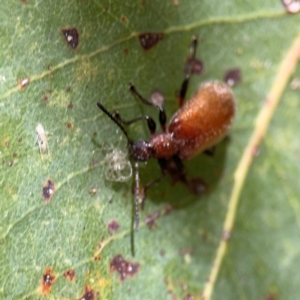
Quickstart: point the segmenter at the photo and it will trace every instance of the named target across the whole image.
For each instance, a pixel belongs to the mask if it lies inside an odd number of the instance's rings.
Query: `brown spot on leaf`
[[[119,223],[115,220],[113,220],[109,222],[107,227],[110,234],[112,234],[118,232],[118,231],[120,227]]]
[[[203,193],[207,192],[208,188],[207,184],[200,178],[195,178],[193,179],[192,179],[187,182],[187,186],[188,188],[193,194],[198,195],[205,194]]]
[[[21,79],[19,82],[20,88],[22,88],[22,89],[26,87],[30,82],[30,78],[23,78],[25,79]]]
[[[153,213],[148,215],[147,216],[144,222],[145,222],[146,225],[151,229],[157,226],[157,225],[155,221],[159,218],[160,214],[160,211],[157,211]]]
[[[22,4],[26,4],[28,1],[29,0],[21,0]]]
[[[70,129],[72,128],[72,123],[67,123],[67,128]]]
[[[96,298],[98,293],[93,291],[93,289],[91,287],[87,286],[85,286],[84,290],[84,294],[79,298],[77,299],[80,300],[95,300]]]
[[[48,96],[46,95],[44,95],[42,100],[44,101],[42,102],[47,102],[48,100]]]
[[[76,50],[78,46],[79,42],[79,35],[77,29],[77,28],[73,27],[75,28],[66,28],[61,30],[63,35],[64,35],[66,41],[70,47],[74,50]]]
[[[45,295],[49,294],[50,291],[55,281],[54,271],[50,268],[46,268],[42,276],[41,289],[42,293]]]
[[[153,47],[161,40],[162,40],[163,36],[164,36],[163,33],[154,33],[148,32],[146,33],[142,33],[138,36],[140,43],[144,50],[149,50]]]
[[[110,272],[118,272],[119,274],[120,281],[124,281],[127,277],[133,277],[138,272],[140,265],[139,263],[135,263],[128,261],[125,260],[122,255],[116,255],[110,263]]]
[[[73,107],[73,106],[72,102],[70,102],[67,107],[69,108],[67,109],[72,109]]]
[[[204,70],[204,65],[203,61],[195,58],[191,58],[191,56],[186,62],[184,68],[184,70],[185,74],[189,72],[190,69],[191,73],[192,74],[199,75],[203,74]]]
[[[126,16],[122,15],[121,17],[121,21],[124,22],[128,22],[128,20]]]
[[[69,86],[68,87],[67,85],[66,90],[68,93],[71,89],[71,87]]]
[[[123,52],[126,56],[128,54],[129,50],[127,48],[123,50]]]
[[[73,281],[73,280],[75,276],[75,271],[73,269],[69,269],[71,270],[66,270],[68,271],[64,272],[64,277],[69,280],[72,281]]]
[[[241,70],[238,68],[233,68],[228,70],[227,70],[224,75],[224,82],[226,82],[229,86],[233,86],[238,84],[241,83]]]
[[[13,157],[17,157],[17,153],[15,151],[13,154]]]
[[[21,136],[18,140],[19,144],[20,143],[22,142],[22,138]]]
[[[44,188],[42,190],[42,195],[44,199],[44,200],[48,202],[52,197],[55,191],[55,187],[54,182],[50,179],[48,179],[46,185],[42,187]]]

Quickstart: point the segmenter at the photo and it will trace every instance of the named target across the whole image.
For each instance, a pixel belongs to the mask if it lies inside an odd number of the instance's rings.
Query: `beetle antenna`
[[[135,230],[138,230],[139,226],[139,205],[140,191],[140,187],[139,170],[139,165],[137,161],[136,160],[134,165],[135,169],[135,182],[134,193],[134,197],[135,203],[134,201],[135,223]]]
[[[129,138],[128,134],[124,128],[112,114],[99,102],[97,102],[97,105],[109,118],[119,127],[126,137],[128,142],[128,144],[132,144],[133,143],[131,139]]]

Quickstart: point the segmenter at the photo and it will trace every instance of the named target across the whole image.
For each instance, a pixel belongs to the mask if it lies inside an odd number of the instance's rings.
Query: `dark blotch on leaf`
[[[238,68],[233,68],[228,70],[227,70],[224,75],[224,82],[226,82],[229,86],[233,86],[239,84],[241,81],[241,70]]]
[[[193,58],[189,58],[186,62],[185,66],[184,67],[184,73],[187,74],[190,69],[191,71],[191,73],[194,74],[199,75],[203,74],[204,70],[204,64],[202,60],[197,59]]]
[[[49,293],[53,285],[55,280],[54,271],[50,268],[46,268],[42,276],[42,280],[41,287],[42,293],[45,295]]]
[[[72,109],[73,108],[73,104],[70,102],[67,107],[69,108],[67,109]]]
[[[21,136],[18,140],[19,144],[20,143],[22,142],[22,138]]]
[[[200,178],[195,178],[191,180],[190,179],[187,183],[187,186],[192,193],[196,195],[200,195],[205,193],[206,191],[207,193],[208,188],[207,184]]]
[[[70,129],[72,128],[72,123],[67,123],[67,128]]]
[[[107,227],[110,234],[116,233],[119,229],[120,228],[119,223],[115,220],[113,220],[109,222]]]
[[[84,294],[77,300],[95,300],[97,295],[97,293],[95,293],[91,287],[87,286],[85,286],[84,290]]]
[[[127,22],[128,21],[126,16],[122,15],[121,18],[122,23],[123,22]]]
[[[64,272],[64,277],[71,281],[73,281],[73,280],[75,276],[75,271],[73,269],[69,269],[71,270],[66,270],[68,271]]]
[[[153,33],[147,32],[149,33],[143,33],[138,36],[140,43],[144,50],[149,50],[159,42],[163,37],[164,36],[163,33]]]
[[[129,50],[127,48],[123,50],[123,52],[126,56],[128,54]]]
[[[48,202],[52,197],[55,191],[55,189],[54,182],[50,179],[48,179],[46,184],[43,188],[42,191],[42,195],[44,199],[44,200]]]
[[[110,271],[113,272],[118,272],[120,280],[123,281],[128,277],[133,277],[138,272],[140,265],[139,263],[133,263],[124,259],[122,255],[116,255],[118,256],[114,257],[110,264]]]
[[[70,47],[74,50],[78,47],[79,41],[79,35],[77,30],[74,26],[74,28],[66,28],[61,30],[63,35],[64,35],[66,41]]]

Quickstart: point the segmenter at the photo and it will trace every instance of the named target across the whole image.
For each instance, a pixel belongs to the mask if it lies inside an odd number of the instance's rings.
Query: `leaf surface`
[[[200,299],[205,286],[211,284],[214,299],[296,299],[299,291],[298,279],[300,207],[299,203],[300,143],[298,138],[299,122],[299,84],[300,70],[297,66],[274,113],[267,132],[256,149],[254,161],[247,169],[247,177],[242,187],[231,233],[215,284],[209,281],[222,237],[225,218],[232,211],[228,205],[235,185],[234,175],[255,129],[255,122],[279,73],[280,66],[300,31],[299,15],[288,15],[280,1],[145,1],[113,2],[95,1],[11,1],[1,7],[0,92],[0,211],[0,299],[40,299],[44,293],[48,299],[77,299],[93,295],[101,299],[192,299]],[[128,82],[134,83],[139,92],[147,98],[156,90],[164,95],[168,119],[178,109],[176,96],[184,76],[184,64],[189,54],[189,44],[193,34],[199,37],[197,57],[204,62],[205,74],[193,76],[189,87],[188,98],[194,93],[201,82],[211,79],[222,80],[229,69],[241,69],[242,82],[233,88],[239,110],[229,138],[219,144],[213,157],[200,155],[185,163],[189,178],[201,177],[209,184],[209,192],[201,197],[194,196],[183,186],[167,179],[149,191],[145,208],[141,213],[142,226],[135,236],[136,255],[132,258],[130,244],[132,180],[120,183],[107,180],[108,164],[105,156],[116,148],[126,152],[126,142],[120,131],[95,105],[98,100],[110,111],[118,110],[126,120],[147,113],[157,120],[157,112],[138,103],[128,92]],[[135,274],[124,279],[109,266],[118,255],[139,266]],[[158,177],[160,172],[155,160],[141,166],[141,179],[144,184]],[[148,32],[160,33],[163,37],[151,49],[144,51],[137,36]],[[132,138],[149,139],[146,123],[141,122],[130,126],[129,133]],[[35,129],[40,122],[44,127],[49,149],[40,154]],[[79,36],[79,46],[74,50],[61,31],[75,28]],[[143,222],[147,216],[158,211],[161,215],[150,230]],[[53,182],[50,192],[48,202],[43,197],[43,188]],[[175,208],[169,213],[165,213],[170,203]],[[70,270],[74,270],[75,278],[69,281]]]

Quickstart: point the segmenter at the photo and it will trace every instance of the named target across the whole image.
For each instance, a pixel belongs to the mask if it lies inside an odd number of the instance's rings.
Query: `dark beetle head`
[[[136,161],[146,161],[150,159],[154,155],[154,151],[149,142],[143,141],[144,140],[139,140],[129,144],[129,153],[132,159]]]

